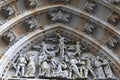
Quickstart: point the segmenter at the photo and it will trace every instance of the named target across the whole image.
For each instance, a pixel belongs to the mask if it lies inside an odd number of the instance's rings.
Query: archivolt
[[[73,7],[62,5],[48,5],[50,6],[45,6],[33,9],[34,10],[27,11],[22,14],[18,15],[12,19],[8,21],[2,25],[0,27],[0,36],[6,31],[12,27],[16,24],[20,23],[22,21],[27,18],[31,16],[33,16],[40,13],[48,11],[53,9],[58,8],[64,9],[70,11],[70,12],[80,16],[84,18],[97,24],[104,28],[105,28],[112,33],[120,37],[120,34],[118,30],[114,28],[115,27],[107,23],[102,20],[100,20],[100,19],[89,14],[77,9]]]
[[[18,52],[19,54],[20,50],[24,49],[24,47],[31,43],[32,41],[33,43],[36,39],[40,39],[39,38],[44,36],[46,34],[53,32],[57,30],[60,30],[64,32],[68,32],[75,35],[76,36],[83,39],[87,42],[93,46],[94,46],[98,49],[102,51],[107,58],[110,59],[113,64],[120,70],[120,64],[119,60],[120,61],[118,57],[113,54],[115,53],[111,52],[103,46],[98,43],[97,41],[92,38],[87,36],[81,32],[78,32],[73,29],[72,29],[68,26],[66,26],[62,24],[55,24],[50,26],[49,26],[43,30],[38,29],[32,32],[25,36],[21,39],[18,41],[7,50],[4,55],[1,59],[0,64],[0,68],[1,74],[0,72],[0,77],[4,77],[2,75],[6,73],[6,71],[7,73],[6,68],[8,65],[17,54]]]

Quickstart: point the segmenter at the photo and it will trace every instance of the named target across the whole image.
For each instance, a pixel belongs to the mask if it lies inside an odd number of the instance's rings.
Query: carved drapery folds
[[[114,12],[109,16],[108,21],[109,23],[116,26],[120,20],[120,15],[118,15],[118,14]]]
[[[37,2],[39,1],[36,0],[24,0],[25,2],[24,1],[26,8],[30,9],[31,8],[35,8],[37,6]]]
[[[84,10],[89,13],[94,13],[94,9],[96,8],[96,2],[92,0],[88,1],[85,5],[85,6]]]
[[[69,0],[48,0],[48,1],[53,3],[57,2],[61,2],[68,3],[71,1]]]
[[[35,19],[29,18],[31,19],[27,19],[23,22],[23,26],[24,25],[26,30],[28,31],[32,31],[38,27],[37,21]]]
[[[52,37],[53,38],[48,37],[44,39],[38,44],[33,45],[30,51],[32,51],[29,53],[27,52],[23,54],[20,54],[12,65],[13,67],[12,71],[13,69],[15,72],[15,77],[25,77],[23,78],[34,77],[39,76],[39,78],[60,79],[87,79],[91,80],[95,79],[100,80],[107,79],[105,80],[113,79],[111,80],[115,79],[115,76],[113,74],[109,61],[108,62],[105,58],[98,56],[96,57],[92,55],[90,57],[90,53],[88,51],[84,51],[87,49],[81,44],[85,44],[84,43],[78,40],[79,41],[73,41],[73,43],[69,43],[69,42],[66,37],[63,37],[59,32],[56,36]],[[36,54],[36,58],[35,56]]]
[[[2,40],[8,44],[15,41],[16,40],[16,36],[14,32],[10,30],[10,31],[5,32],[2,37]]]
[[[64,23],[69,22],[69,21],[71,17],[71,13],[69,12],[63,11],[65,10],[57,9],[59,10],[54,10],[49,12],[49,16],[51,21],[54,22],[63,22]]]
[[[1,15],[3,15],[3,17],[7,18],[11,17],[15,15],[15,8],[12,6],[5,6],[1,8]]]

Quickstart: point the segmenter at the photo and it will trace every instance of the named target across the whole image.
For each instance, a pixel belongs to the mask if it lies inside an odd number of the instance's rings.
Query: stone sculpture
[[[87,2],[85,5],[85,11],[89,13],[93,13],[96,6],[96,4],[92,2]]]
[[[64,43],[64,37],[63,37],[59,34],[58,33],[59,40],[59,44],[58,44],[60,52],[60,57],[61,61],[64,60],[65,60],[65,53],[66,47]]]
[[[15,10],[13,6],[5,6],[7,7],[2,7],[1,11],[3,16],[6,18],[11,17],[15,15]]]
[[[97,78],[101,80],[102,79],[106,79],[105,74],[103,69],[103,65],[104,65],[101,60],[100,57],[101,56],[97,56],[94,61],[95,73],[96,71]]]
[[[49,13],[50,17],[53,22],[63,22],[64,23],[69,21],[71,16],[72,15],[68,12],[66,12],[62,10],[55,10],[53,11],[52,11]]]
[[[92,34],[94,29],[95,29],[95,26],[90,23],[87,23],[84,28],[84,32],[90,35]]]
[[[37,0],[25,0],[25,4],[27,8],[35,8],[37,5]]]
[[[81,54],[82,52],[81,48],[80,41],[77,41],[76,44],[76,49],[75,56],[76,54],[80,57],[78,58],[81,58]]]
[[[109,23],[116,26],[118,23],[120,19],[120,17],[117,13],[113,13],[109,16],[108,21]]]
[[[34,51],[35,49],[38,53],[38,57],[36,57],[37,60],[35,60],[35,57],[34,55],[30,54],[27,53],[28,57],[27,58],[25,57],[21,54],[20,55],[17,59],[16,63],[13,64],[13,65],[16,70],[16,76],[24,77],[28,78],[29,77],[36,77],[37,74],[40,78],[48,78],[53,79],[51,78],[72,79],[93,79],[97,80],[110,79],[115,79],[115,76],[114,78],[113,73],[110,65],[108,61],[107,60],[102,58],[102,56],[98,56],[96,57],[92,56],[92,57],[87,54],[90,54],[82,51],[82,47],[80,43],[83,43],[79,41],[76,41],[76,44],[74,44],[75,50],[72,51],[70,50],[72,52],[71,55],[67,49],[68,45],[66,43],[65,37],[64,37],[59,33],[57,33],[56,36],[57,37],[56,40],[57,40],[55,44],[58,48],[57,52],[54,51],[56,51],[55,48],[51,48],[50,44],[53,42],[50,43],[45,40],[41,41],[41,43],[34,46]],[[38,64],[34,62],[38,61]],[[38,69],[40,71],[35,71]],[[48,38],[47,40],[49,40]],[[58,53],[56,54],[54,53]]]
[[[36,20],[34,19],[28,19],[24,21],[24,24],[27,31],[32,31],[37,28],[38,25]]]
[[[112,49],[116,47],[114,46],[116,46],[118,42],[116,38],[112,37],[109,37],[108,41],[107,39],[107,46]]]
[[[25,75],[25,69],[27,62],[26,58],[25,58],[21,53],[17,59],[17,62],[13,64],[14,66],[15,69],[16,67],[16,75],[14,76],[20,76],[18,75],[23,76]]]
[[[10,43],[16,40],[16,34],[15,36],[14,32],[10,31],[6,32],[5,32],[2,37],[2,40],[9,44]]]
[[[36,66],[35,68],[35,62],[34,55],[30,54],[28,56],[28,61],[26,73],[25,75],[28,76],[35,76],[35,70]]]

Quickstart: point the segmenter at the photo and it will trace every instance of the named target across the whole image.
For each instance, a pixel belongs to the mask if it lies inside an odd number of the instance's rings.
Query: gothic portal
[[[120,22],[120,0],[0,0],[0,80],[120,80]]]

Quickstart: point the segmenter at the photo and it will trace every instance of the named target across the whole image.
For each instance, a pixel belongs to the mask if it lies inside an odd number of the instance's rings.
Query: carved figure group
[[[37,59],[39,63],[38,65],[39,69],[39,76],[48,77],[59,77],[72,79],[79,78],[84,78],[86,79],[90,77],[88,76],[92,76],[93,79],[99,79],[97,80],[106,79],[114,79],[113,73],[110,65],[108,61],[105,59],[99,56],[95,57],[86,56],[82,56],[85,54],[81,49],[80,41],[77,41],[75,45],[76,50],[74,52],[72,55],[69,54],[67,49],[67,45],[65,43],[65,38],[58,34],[58,41],[57,45],[58,49],[59,49],[57,53],[54,53],[54,51],[51,55],[51,53],[47,48],[47,43],[44,42],[46,41],[42,41],[41,46],[39,51],[39,55]],[[34,56],[33,56],[29,54],[27,59],[23,55],[20,54],[20,55],[17,59],[15,70],[16,68],[16,76],[21,75],[21,76],[25,75],[30,76],[35,76],[36,70],[35,60]]]

